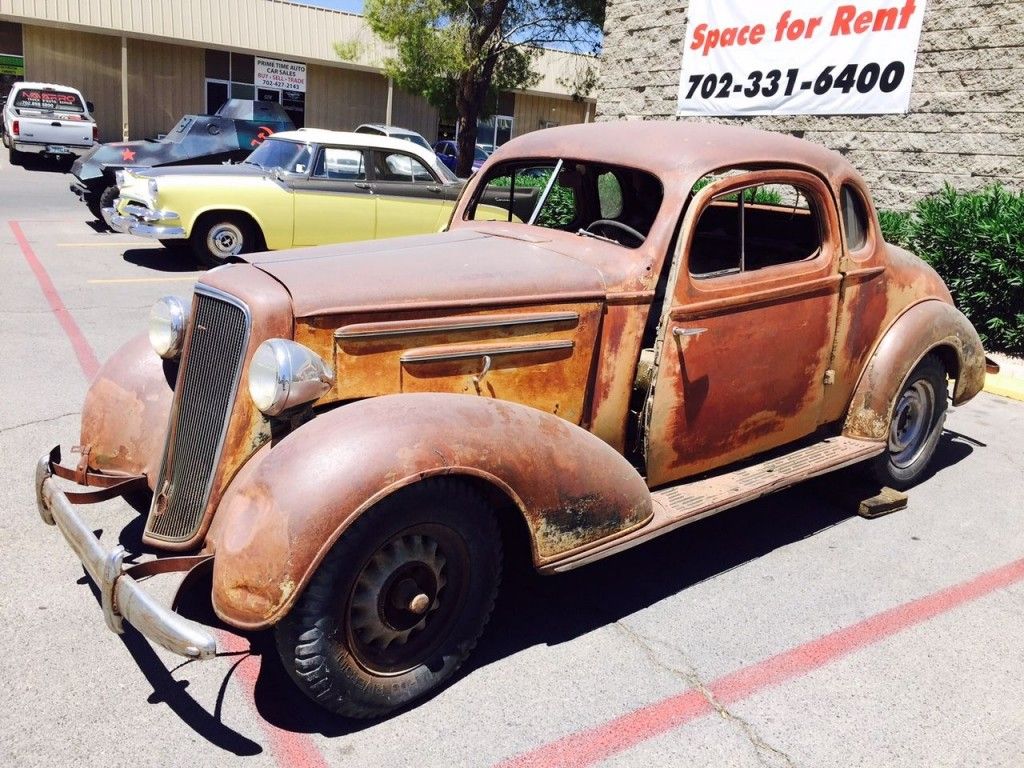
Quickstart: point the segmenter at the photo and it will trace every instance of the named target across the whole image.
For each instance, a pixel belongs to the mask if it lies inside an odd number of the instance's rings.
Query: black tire
[[[214,212],[201,217],[193,228],[189,238],[190,245],[199,262],[210,268],[216,267],[230,262],[235,256],[257,250],[257,228],[249,218],[240,214],[227,212],[221,213]]]
[[[98,194],[87,194],[85,201],[90,213],[98,220],[103,222],[102,207],[112,207],[118,195],[118,189],[116,185],[112,185],[105,188]]]
[[[935,452],[943,427],[947,404],[946,368],[938,357],[929,353],[913,370],[893,405],[887,449],[873,463],[874,476],[882,485],[904,491],[920,480]]]
[[[436,690],[456,672],[475,646],[492,611],[501,577],[502,551],[500,532],[493,512],[473,487],[452,478],[428,480],[401,490],[375,505],[344,533],[325,558],[288,616],[274,628],[279,654],[291,677],[308,697],[330,711],[352,718],[372,718],[384,715]]]
[[[15,149],[11,141],[8,152],[10,166],[18,166],[23,164],[24,158],[23,153]]]

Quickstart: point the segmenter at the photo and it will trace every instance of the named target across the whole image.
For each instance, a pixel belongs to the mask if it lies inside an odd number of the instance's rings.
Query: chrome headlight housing
[[[148,334],[151,345],[160,357],[166,359],[175,359],[180,356],[186,333],[189,314],[188,308],[183,300],[175,296],[167,296],[157,301],[150,312]]]
[[[335,380],[333,372],[318,354],[300,344],[286,339],[274,338],[263,342],[257,349],[250,362],[248,376],[249,393],[256,407],[267,416],[276,416],[293,407],[316,400],[332,388]]]

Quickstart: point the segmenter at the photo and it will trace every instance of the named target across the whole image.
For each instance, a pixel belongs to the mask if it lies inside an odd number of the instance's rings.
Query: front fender
[[[151,489],[159,470],[177,372],[177,364],[160,358],[150,346],[147,335],[143,333],[123,345],[104,364],[92,382],[86,396],[82,412],[80,444],[88,453],[88,465],[91,469],[136,474],[145,474]]]
[[[238,628],[257,629],[272,625],[285,615],[332,544],[360,514],[393,491],[432,475],[468,475],[493,484],[520,510],[530,533],[535,564],[540,565],[583,546],[643,524],[653,515],[650,495],[644,480],[620,454],[590,433],[555,416],[517,404],[463,395],[441,394],[399,394],[362,400],[323,414],[272,446],[265,447],[239,472],[222,499],[208,537],[208,548],[214,551],[213,604],[218,616]]]
[[[985,361],[982,343],[970,321],[952,305],[940,300],[926,300],[911,307],[897,318],[885,332],[861,374],[851,402],[844,428],[844,435],[860,438],[882,440],[887,438],[892,407],[907,378],[925,355],[933,351],[939,354],[955,382],[952,402],[958,405],[974,397],[984,386]]]

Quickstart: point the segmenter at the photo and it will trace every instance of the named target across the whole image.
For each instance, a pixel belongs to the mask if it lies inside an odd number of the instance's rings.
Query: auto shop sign
[[[907,113],[915,62],[925,9],[925,0],[879,0],[855,2],[780,0],[691,0],[682,61],[678,106],[678,115],[852,114]]]
[[[257,56],[255,60],[255,85],[259,88],[267,88],[304,93],[306,89],[306,64],[271,59]]]

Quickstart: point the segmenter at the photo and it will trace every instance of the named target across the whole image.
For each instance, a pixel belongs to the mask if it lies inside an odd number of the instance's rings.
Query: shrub
[[[884,236],[897,244],[903,244],[933,266],[947,284],[958,306],[974,324],[987,348],[1016,355],[1024,354],[1024,191],[1013,192],[997,185],[975,192],[958,192],[947,184],[942,191],[918,201],[912,215],[889,213],[880,215]]]

